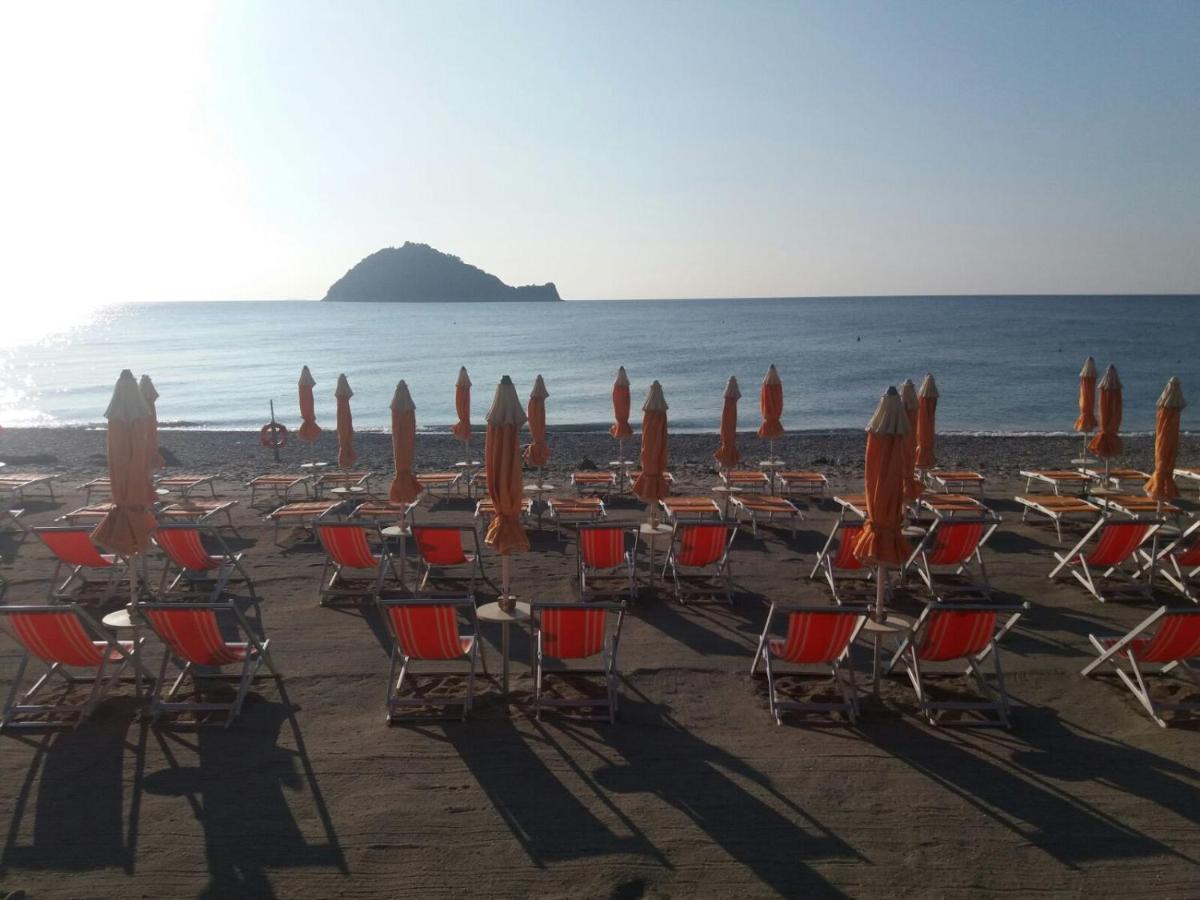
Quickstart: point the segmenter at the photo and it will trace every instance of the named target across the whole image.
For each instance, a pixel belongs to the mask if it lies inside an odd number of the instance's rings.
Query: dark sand
[[[318,607],[315,594],[323,556],[312,543],[277,550],[240,481],[272,467],[252,435],[168,431],[162,438],[175,471],[220,472],[219,493],[239,500],[235,547],[244,550],[262,597],[263,617],[284,682],[261,681],[232,729],[151,728],[137,720],[130,692],[110,698],[78,731],[0,737],[0,892],[24,889],[31,896],[530,896],[1042,896],[1195,896],[1200,894],[1200,720],[1158,729],[1115,678],[1083,679],[1088,631],[1124,631],[1156,604],[1100,604],[1070,585],[1049,582],[1053,529],[1019,523],[1017,470],[1025,465],[1063,466],[1080,448],[1073,438],[945,438],[943,464],[981,467],[989,477],[988,502],[1005,520],[985,555],[999,600],[1029,600],[1033,607],[1001,649],[1015,706],[1013,731],[927,726],[903,677],[888,679],[881,704],[867,703],[859,727],[769,718],[764,684],[746,673],[771,598],[821,601],[827,591],[806,576],[835,518],[832,503],[812,504],[795,540],[783,529],[739,533],[733,553],[737,605],[680,605],[645,588],[626,622],[621,645],[622,703],[618,725],[594,725],[552,716],[536,723],[522,705],[531,685],[524,664],[514,664],[516,703],[503,706],[490,683],[467,724],[385,727],[383,701],[388,660],[376,616]],[[31,523],[46,523],[82,502],[76,485],[104,470],[102,432],[9,430],[0,440],[0,456],[13,469],[60,472],[60,502],[27,501]],[[826,470],[836,493],[861,491],[862,434],[790,435],[778,447],[792,465]],[[546,530],[533,536],[534,553],[517,559],[515,583],[525,597],[573,597],[574,545]],[[40,601],[50,569],[47,551],[32,539],[19,546],[5,533],[0,539],[9,602]],[[682,492],[708,492],[714,436],[674,436],[671,463]],[[614,452],[605,435],[558,433],[550,479],[562,486],[566,470],[588,457],[604,465]],[[435,469],[460,456],[447,436],[421,435],[417,467]],[[363,466],[390,472],[386,435],[363,435]],[[461,501],[422,507],[422,519],[469,523],[470,504]],[[1123,464],[1150,465],[1151,441],[1131,438]],[[614,502],[609,518],[633,524],[643,515],[635,504]],[[492,674],[499,670],[499,630],[483,626]],[[0,685],[7,690],[18,656],[5,640]],[[1187,436],[1179,464],[1200,464],[1200,439]],[[747,435],[741,445],[751,462],[764,455],[759,441]],[[902,612],[919,609],[919,590],[897,597]],[[527,659],[528,641],[516,630],[513,658]],[[939,681],[945,692],[966,692],[963,678]],[[868,649],[858,647],[857,667],[868,667]],[[292,447],[282,469],[303,460]],[[1191,486],[1183,506],[1198,510]],[[1162,587],[1160,602],[1179,602]]]

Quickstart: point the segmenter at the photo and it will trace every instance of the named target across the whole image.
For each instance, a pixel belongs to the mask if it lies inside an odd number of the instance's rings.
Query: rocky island
[[[382,249],[364,258],[331,286],[323,299],[327,301],[356,302],[382,302],[561,301],[554,283],[513,287],[506,284],[497,277],[462,261],[459,257],[441,252],[425,244],[406,242],[403,246]]]

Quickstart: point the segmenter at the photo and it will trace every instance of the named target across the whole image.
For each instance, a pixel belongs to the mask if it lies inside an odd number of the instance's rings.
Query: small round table
[[[353,497],[360,497],[369,496],[369,490],[364,486],[344,486],[331,489],[330,494],[343,500]]]
[[[648,550],[648,561],[650,573],[650,587],[654,586],[656,581],[654,557],[657,540],[660,536],[670,536],[674,530],[671,525],[660,523],[655,525],[645,522],[640,525],[638,529],[639,542],[644,542]]]
[[[630,460],[615,460],[608,463],[609,468],[617,469],[617,489],[623,491],[628,481],[628,472],[638,463]]]
[[[722,519],[729,519],[729,504],[731,499],[734,495],[742,492],[743,488],[736,486],[719,485],[712,488],[711,490],[719,495],[722,502]]]
[[[141,694],[141,683],[143,679],[149,682],[153,681],[149,673],[143,668],[141,654],[142,637],[140,633],[141,623],[133,616],[129,607],[122,607],[104,616],[101,621],[103,626],[118,632],[123,631],[132,631],[133,645],[132,657],[135,674],[135,692],[140,698]]]
[[[775,482],[776,470],[782,468],[786,465],[784,461],[777,458],[772,458],[767,460],[761,460],[758,464],[759,468],[766,471],[770,480],[769,487],[771,493],[775,493]]]
[[[871,639],[873,647],[872,688],[873,694],[877,697],[879,693],[880,673],[880,653],[883,636],[911,630],[913,624],[911,620],[905,617],[885,612],[884,618],[878,620],[869,615],[860,633],[867,636]]]
[[[411,529],[406,525],[402,523],[396,525],[388,526],[382,529],[381,533],[385,540],[398,539],[399,543],[400,571],[400,580],[403,585],[406,566],[406,540],[411,534]]]
[[[507,698],[509,691],[510,633],[510,626],[514,623],[523,623],[531,620],[531,608],[529,603],[518,601],[511,613],[501,609],[499,602],[492,602],[479,607],[476,612],[477,617],[480,621],[497,623],[501,624],[502,638],[502,693]]]
[[[329,462],[310,462],[306,463],[300,464],[299,468],[305,470],[315,470],[324,468],[328,466]]]

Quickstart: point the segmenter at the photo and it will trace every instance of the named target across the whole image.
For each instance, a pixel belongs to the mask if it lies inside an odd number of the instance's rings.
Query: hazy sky
[[[1028,292],[1200,292],[1200,2],[1131,2],[645,3],[253,2],[233,3],[9,3],[0,14],[3,139],[0,143],[0,281],[6,306],[76,299],[131,300],[315,297],[365,253],[406,240],[426,241],[515,283],[554,281],[568,298]]]

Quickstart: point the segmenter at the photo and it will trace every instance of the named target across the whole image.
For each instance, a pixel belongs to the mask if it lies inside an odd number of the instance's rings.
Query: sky
[[[79,302],[314,298],[370,251],[414,240],[451,252],[515,285],[553,280],[567,299],[990,293],[1192,293],[1200,284],[1200,2],[870,2],[346,3],[259,0],[249,3],[6,3],[0,13],[3,139],[0,143],[0,306],[42,313]]]

